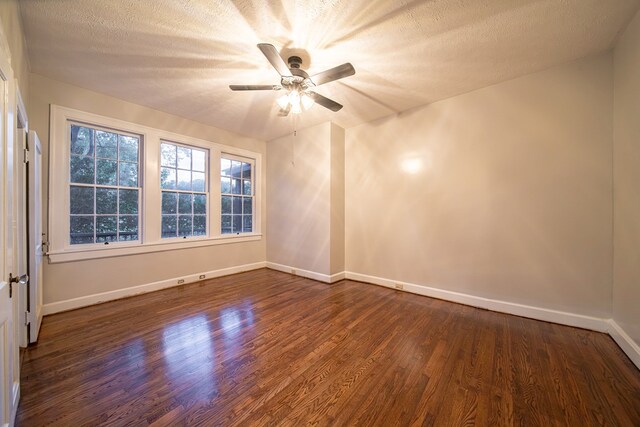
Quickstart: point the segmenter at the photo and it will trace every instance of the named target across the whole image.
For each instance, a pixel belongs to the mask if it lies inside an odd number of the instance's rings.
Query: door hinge
[[[23,151],[24,156],[23,161],[24,164],[28,164],[29,162],[29,151],[26,147]]]
[[[25,326],[29,325],[28,312],[25,311],[24,314],[25,315],[24,322],[25,322],[24,324]]]
[[[42,232],[44,233],[41,233],[42,241],[41,240],[42,250],[42,254],[43,256],[46,255],[49,249],[49,242],[46,236],[46,233]]]

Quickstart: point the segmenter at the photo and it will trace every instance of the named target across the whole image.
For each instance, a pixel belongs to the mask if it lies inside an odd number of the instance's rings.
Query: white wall
[[[291,135],[267,142],[267,198],[270,202],[267,206],[267,261],[323,274],[329,274],[330,264],[330,166],[330,122],[297,131],[297,136]]]
[[[435,103],[394,116],[346,130],[346,269],[352,272],[510,302],[609,319],[611,311],[612,250],[612,56],[608,54],[567,64]]]
[[[330,274],[338,274],[345,271],[345,130],[337,125],[331,124],[331,184],[330,207],[331,220],[330,229]]]
[[[329,122],[297,131],[296,136],[290,135],[267,142],[267,196],[269,200],[267,215],[267,262],[326,275],[344,271],[344,183],[342,176],[344,169],[344,129]]]
[[[264,237],[261,241],[238,243],[102,259],[44,265],[44,303],[49,304],[100,293],[108,292],[178,277],[264,261],[266,257],[266,245]],[[43,144],[44,177],[48,179],[49,114],[49,105],[54,104],[131,122],[184,135],[251,150],[266,154],[265,142],[240,136],[233,133],[114,98],[37,75],[31,73],[30,120],[31,128],[37,131]],[[264,169],[261,178],[263,195],[266,189]],[[266,211],[266,198],[262,197],[262,212]],[[45,181],[45,195],[48,186]],[[58,165],[49,165],[52,169]]]
[[[614,52],[614,233],[613,319],[639,347],[640,345],[640,13],[638,13],[630,24],[617,45]],[[640,351],[637,356],[640,361]]]
[[[0,0],[0,24],[8,43],[11,54],[11,65],[16,78],[18,79],[18,83],[24,103],[27,104],[29,95],[29,67],[27,55],[27,48],[22,27],[22,21],[20,13],[18,0]],[[28,111],[28,104],[26,106]]]

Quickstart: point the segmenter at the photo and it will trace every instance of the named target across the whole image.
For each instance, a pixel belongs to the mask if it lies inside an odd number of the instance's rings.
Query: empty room
[[[28,426],[640,426],[640,0],[307,0],[0,0],[0,425]]]

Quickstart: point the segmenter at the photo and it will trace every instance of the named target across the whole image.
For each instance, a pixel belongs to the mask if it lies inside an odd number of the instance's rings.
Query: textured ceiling
[[[276,92],[230,92],[228,84],[279,84],[279,77],[255,45],[263,41],[281,48],[304,48],[309,54],[312,62],[302,66],[312,74],[348,61],[354,65],[357,75],[316,88],[318,92],[345,105],[337,114],[318,106],[296,117],[299,128],[331,120],[345,128],[609,49],[639,6],[639,0],[442,0],[422,1],[320,0],[240,1],[208,0],[20,0],[32,72],[245,135],[267,140],[286,134],[292,130],[293,118],[277,117]]]

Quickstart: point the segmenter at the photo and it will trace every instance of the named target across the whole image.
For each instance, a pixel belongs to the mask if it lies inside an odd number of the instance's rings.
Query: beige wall
[[[345,130],[337,125],[331,123],[331,185],[330,208],[331,215],[330,234],[330,248],[331,253],[330,260],[330,274],[337,274],[345,271]]]
[[[640,12],[635,17],[620,40],[614,52],[614,270],[613,293],[613,318],[638,345],[640,345]]]
[[[45,304],[200,272],[267,260],[324,274],[335,274],[344,270],[491,298],[602,317],[611,316],[640,346],[640,145],[640,14],[636,15],[612,54],[589,58],[469,93],[347,130],[330,123],[299,131],[294,142],[290,135],[267,143],[35,75],[30,74],[18,0],[0,0],[0,23],[10,49],[12,66],[29,114],[30,127],[38,132],[44,145],[44,177],[48,177],[49,104],[60,105],[267,154],[262,176],[263,228],[270,237],[260,241],[59,264],[45,265]]]
[[[297,131],[296,137],[289,135],[267,143],[267,196],[269,200],[267,215],[267,261],[274,263],[327,275],[344,272],[344,129],[330,122]]]
[[[5,37],[7,40],[11,54],[11,63],[15,76],[18,80],[18,83],[24,103],[27,104],[29,95],[29,70],[26,44],[23,33],[21,16],[17,0],[0,0],[0,24]]]
[[[325,123],[297,131],[296,137],[290,135],[267,142],[267,198],[269,202],[267,209],[267,261],[327,275],[330,271],[330,206],[331,184],[331,123]]]
[[[44,271],[44,304],[110,291],[200,272],[204,272],[244,264],[264,261],[266,257],[265,238],[259,241],[221,245],[95,260],[46,265]],[[251,150],[266,154],[265,142],[239,136],[229,132],[80,88],[37,75],[30,74],[30,127],[36,130],[43,144],[44,177],[48,177],[47,163],[48,159],[49,105],[54,104],[128,121],[184,135]],[[263,166],[262,181],[263,195],[265,190],[265,171]],[[262,197],[262,212],[266,211],[266,198]]]
[[[611,310],[612,250],[612,56],[608,54],[568,64],[465,94],[391,117],[346,130],[346,266],[349,271],[517,303],[608,318]]]

